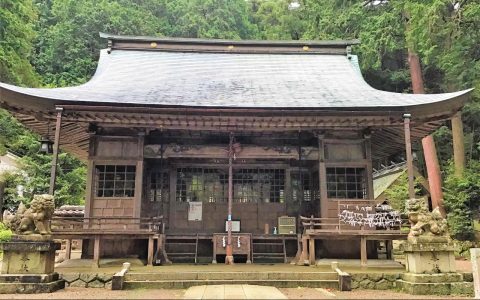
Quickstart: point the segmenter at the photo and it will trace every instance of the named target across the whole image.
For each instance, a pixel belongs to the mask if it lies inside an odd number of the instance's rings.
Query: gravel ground
[[[284,288],[280,290],[290,299],[470,299],[467,297],[440,296],[436,296],[412,295],[398,292],[390,291],[366,290],[357,290],[350,292],[326,291],[332,293],[336,296],[334,297],[330,296],[319,289],[309,288]]]
[[[66,289],[50,294],[12,295],[0,295],[0,299],[182,299],[186,290],[156,289],[143,290],[113,291],[104,289],[67,287]],[[282,288],[279,290],[290,299],[469,299],[465,297],[439,296],[417,296],[390,291],[358,290],[351,292],[328,291],[336,295],[334,297],[330,296],[328,292],[326,293],[319,289],[309,288]]]
[[[8,294],[0,295],[0,299],[182,299],[182,298],[186,290],[159,289],[139,290],[130,290],[114,291],[101,288],[90,288],[68,287],[62,290],[49,294],[28,294],[30,295]]]

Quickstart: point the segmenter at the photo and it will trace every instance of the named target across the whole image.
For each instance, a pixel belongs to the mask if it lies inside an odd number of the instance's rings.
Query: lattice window
[[[228,183],[228,175],[224,170],[218,169],[194,168],[177,168],[176,200],[180,202],[209,202],[213,203],[226,201],[228,194],[227,195]]]
[[[310,173],[306,172],[295,172],[291,174],[292,190],[292,201],[312,201],[312,193],[311,178]]]
[[[365,168],[355,168],[335,167],[326,169],[327,177],[327,193],[329,198],[360,199],[367,199],[366,180],[366,172]]]
[[[190,168],[177,168],[176,200],[180,202],[191,202],[199,201],[212,203],[219,202],[226,202],[228,199],[228,170],[224,169]],[[254,168],[250,169],[234,169],[233,178],[233,201],[240,203],[255,203],[259,201],[266,202],[284,202],[285,171],[282,169],[261,169]]]
[[[135,187],[135,176],[136,168],[135,166],[115,165],[97,165],[95,168],[96,183],[95,188],[97,197],[134,197]]]
[[[239,169],[234,170],[233,179],[233,184],[234,190],[233,201],[241,203],[254,203],[259,201],[267,203],[270,202],[276,202],[283,203],[285,199],[284,191],[285,191],[285,169]]]
[[[157,171],[151,173],[150,178],[150,193],[149,197],[150,201],[155,202],[169,202],[169,173],[165,171]]]
[[[311,177],[312,195],[312,200],[316,201],[320,201],[320,197],[319,180],[319,175],[318,171],[314,171],[316,172],[311,173]]]

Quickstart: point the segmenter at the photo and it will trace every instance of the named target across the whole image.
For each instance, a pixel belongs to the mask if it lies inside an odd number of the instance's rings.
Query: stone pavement
[[[289,299],[283,294],[277,288],[268,286],[244,285],[204,285],[191,287],[184,293],[184,299]]]

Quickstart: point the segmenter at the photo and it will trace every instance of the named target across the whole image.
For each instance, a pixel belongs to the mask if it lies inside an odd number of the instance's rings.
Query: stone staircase
[[[168,272],[146,273],[137,273],[131,272],[125,274],[123,285],[123,289],[155,289],[161,288],[172,289],[183,289],[199,285],[245,284],[270,286],[286,288],[305,287],[339,289],[339,280],[337,272]]]

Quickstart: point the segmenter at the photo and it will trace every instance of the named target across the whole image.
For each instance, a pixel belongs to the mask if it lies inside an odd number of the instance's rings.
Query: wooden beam
[[[410,121],[411,115],[409,114],[405,114],[404,117],[404,123],[405,141],[406,159],[407,163],[408,185],[408,190],[410,200],[415,198],[414,179],[413,159],[411,142],[410,135]]]
[[[370,133],[365,135],[365,140],[364,144],[365,148],[365,157],[367,161],[367,168],[366,166],[367,175],[366,173],[367,179],[367,198],[370,200],[374,200],[374,196],[373,177],[372,154],[371,147],[371,137]]]
[[[148,241],[148,248],[147,261],[147,265],[149,266],[153,266],[154,250],[154,241],[153,236],[149,236]]]
[[[134,203],[133,216],[138,218],[141,217],[141,207],[143,195],[142,196],[143,189],[144,161],[143,152],[145,137],[144,133],[141,133],[138,137],[138,141],[137,150],[138,156],[136,164],[135,183],[135,192],[134,199],[135,197]]]
[[[72,241],[71,239],[67,239],[66,241],[65,248],[65,260],[70,260],[71,258],[71,249]]]
[[[94,240],[94,244],[93,263],[93,267],[95,268],[99,268],[100,264],[100,253],[101,249],[100,248],[101,240],[100,236],[96,235]]]
[[[320,133],[317,138],[318,138],[318,150],[319,158],[318,156],[319,176],[320,202],[320,215],[323,219],[328,217],[328,209],[327,178],[326,174],[325,151],[325,147],[323,139],[325,137]]]
[[[362,236],[360,240],[361,264],[362,268],[363,267],[367,266],[367,240],[366,238]]]
[[[309,261],[310,265],[315,265],[315,239],[311,238],[310,240],[309,238]]]
[[[234,148],[233,144],[234,138],[233,132],[230,132],[229,142],[228,159],[228,163],[229,167],[228,172],[228,205],[227,228],[227,238],[226,253],[225,264],[231,265],[234,263],[232,243],[232,214],[233,192],[233,158],[235,154],[234,152]]]
[[[56,179],[57,171],[57,167],[58,155],[60,140],[60,134],[62,122],[62,116],[63,108],[59,107],[56,108],[57,116],[56,121],[55,138],[53,148],[53,153],[51,169],[49,192],[50,195],[54,195]]]

